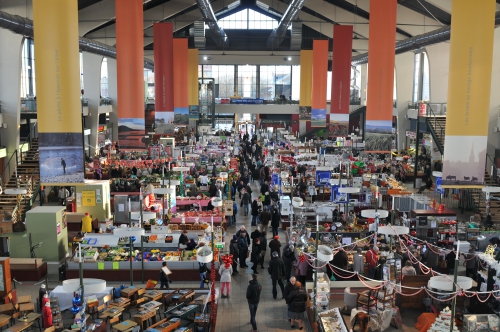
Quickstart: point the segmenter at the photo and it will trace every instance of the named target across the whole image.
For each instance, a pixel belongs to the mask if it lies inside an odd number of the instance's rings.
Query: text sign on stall
[[[331,176],[331,171],[318,171],[317,169],[316,174],[316,185],[319,186],[325,186],[329,185],[329,181]]]

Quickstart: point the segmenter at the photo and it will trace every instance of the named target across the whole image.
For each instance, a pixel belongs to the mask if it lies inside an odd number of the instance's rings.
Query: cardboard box
[[[4,234],[5,233],[12,233],[13,231],[13,222],[1,222],[0,225],[0,233]]]

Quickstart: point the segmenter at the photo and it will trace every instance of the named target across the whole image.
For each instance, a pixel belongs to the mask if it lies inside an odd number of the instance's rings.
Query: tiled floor
[[[247,286],[251,276],[252,269],[240,270],[240,273],[232,278],[230,299],[218,299],[218,316],[216,330],[221,332],[232,331],[251,331],[251,326],[249,322],[250,318],[248,307],[245,295]],[[273,300],[271,292],[272,288],[271,281],[266,269],[259,269],[258,279],[263,288],[260,302],[257,313],[257,321],[258,331],[262,332],[273,331],[285,331],[292,330],[287,318],[286,305],[284,300]],[[413,310],[407,309],[401,311],[404,332],[412,332],[417,331],[414,327],[417,317],[423,312],[420,310]],[[229,227],[226,237],[229,241],[234,233],[238,230],[240,225],[245,225],[248,231],[252,231],[250,224],[250,216],[244,217],[240,210],[237,217],[237,227],[233,226]],[[19,295],[31,294],[34,301],[38,295],[38,290],[39,286],[33,284],[33,282],[24,282],[23,285],[17,285]],[[188,287],[195,288],[199,287],[199,282],[188,282],[182,283],[176,282],[170,287]],[[343,299],[333,299],[331,303],[330,307],[343,307]],[[58,285],[57,281],[49,281],[49,288],[53,288]],[[259,192],[258,185],[253,184],[252,189],[255,194]],[[305,331],[312,331],[305,318]],[[395,332],[396,328],[390,327],[385,331],[390,332]],[[118,283],[108,283],[109,287],[118,286]],[[280,238],[285,239],[284,232],[280,230]],[[265,262],[269,262],[269,249]],[[278,299],[282,298],[278,289]],[[70,321],[72,315],[66,315]],[[345,316],[347,325],[349,317]],[[271,239],[271,232],[267,238]],[[354,330],[359,330],[358,325]],[[251,267],[251,262],[247,264]],[[145,286],[137,284],[136,286]]]

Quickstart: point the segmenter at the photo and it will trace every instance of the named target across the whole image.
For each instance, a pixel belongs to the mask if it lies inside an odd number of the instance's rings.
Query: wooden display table
[[[108,303],[108,307],[118,307],[123,308],[129,305],[130,305],[130,299],[122,297],[117,299],[116,299]]]
[[[133,295],[137,293],[140,288],[134,287],[133,286],[120,290],[120,292],[122,297],[130,299]]]
[[[151,301],[156,301],[161,299],[163,295],[163,292],[156,291],[152,290],[153,291],[148,291],[142,296]]]
[[[127,320],[119,324],[117,324],[112,327],[112,331],[117,331],[122,332],[131,331],[134,327],[138,325],[136,322],[129,320]]]
[[[1,314],[0,315],[0,328],[2,328],[4,326],[9,324],[11,317],[12,316]]]
[[[150,326],[146,331],[151,332],[156,332],[158,331],[163,332],[168,332],[178,328],[180,325],[181,320],[175,317],[168,320],[168,322],[166,318],[162,320],[157,323]]]
[[[164,297],[165,309],[167,310],[170,305],[172,304],[179,305],[177,304],[182,304],[186,302],[191,300],[194,297],[195,293],[193,290],[187,290],[177,289],[170,293],[165,293]]]
[[[36,321],[38,324],[39,329],[41,330],[41,326],[40,322],[42,315],[37,313],[30,313],[25,317],[27,318],[18,318],[19,322],[22,322],[27,324],[31,323],[32,325]]]
[[[99,317],[100,318],[112,318],[116,316],[121,314],[124,310],[126,308],[120,307],[111,307],[103,311]]]
[[[140,330],[143,331],[144,327],[144,322],[149,321],[147,320],[152,319],[154,324],[155,322],[156,324],[156,310],[145,310],[133,316],[134,321],[140,326]]]

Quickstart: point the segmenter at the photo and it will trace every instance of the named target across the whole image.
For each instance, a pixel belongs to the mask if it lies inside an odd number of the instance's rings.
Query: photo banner
[[[144,98],[144,54],[143,47],[144,43],[143,38],[144,33],[143,10],[143,0],[128,0],[126,5],[120,0],[115,0],[116,24],[116,48],[118,56],[116,61],[117,67],[117,87],[118,109],[118,128],[119,146],[123,149],[128,149],[145,148],[145,121]]]
[[[353,26],[343,25],[334,25],[333,30],[332,74],[330,114],[329,136],[348,136],[349,120],[350,94],[350,80],[351,70],[352,46]]]
[[[311,127],[326,127],[327,87],[328,59],[328,40],[313,40],[313,54],[312,77],[311,123]]]
[[[76,119],[81,119],[81,107],[79,73],[80,63],[78,39],[78,9],[76,1],[45,0],[33,0],[34,36],[39,44],[35,49],[35,58],[44,65],[36,66],[39,153],[40,179],[41,184],[56,185],[70,185],[84,182],[84,152],[82,128],[81,121]]]
[[[442,185],[482,185],[484,181],[490,102],[490,96],[496,2],[492,0],[473,2],[465,0],[453,0],[452,5],[452,11],[453,19],[451,27],[449,77],[447,117],[446,125]]]
[[[323,129],[326,125],[326,109],[314,109],[314,107],[311,111],[311,127],[323,127]]]
[[[392,147],[393,136],[392,128],[395,55],[397,0],[379,0],[370,2],[369,38],[368,51],[369,55],[368,62],[368,83],[366,120],[365,137],[365,151],[379,151],[389,152]]]

